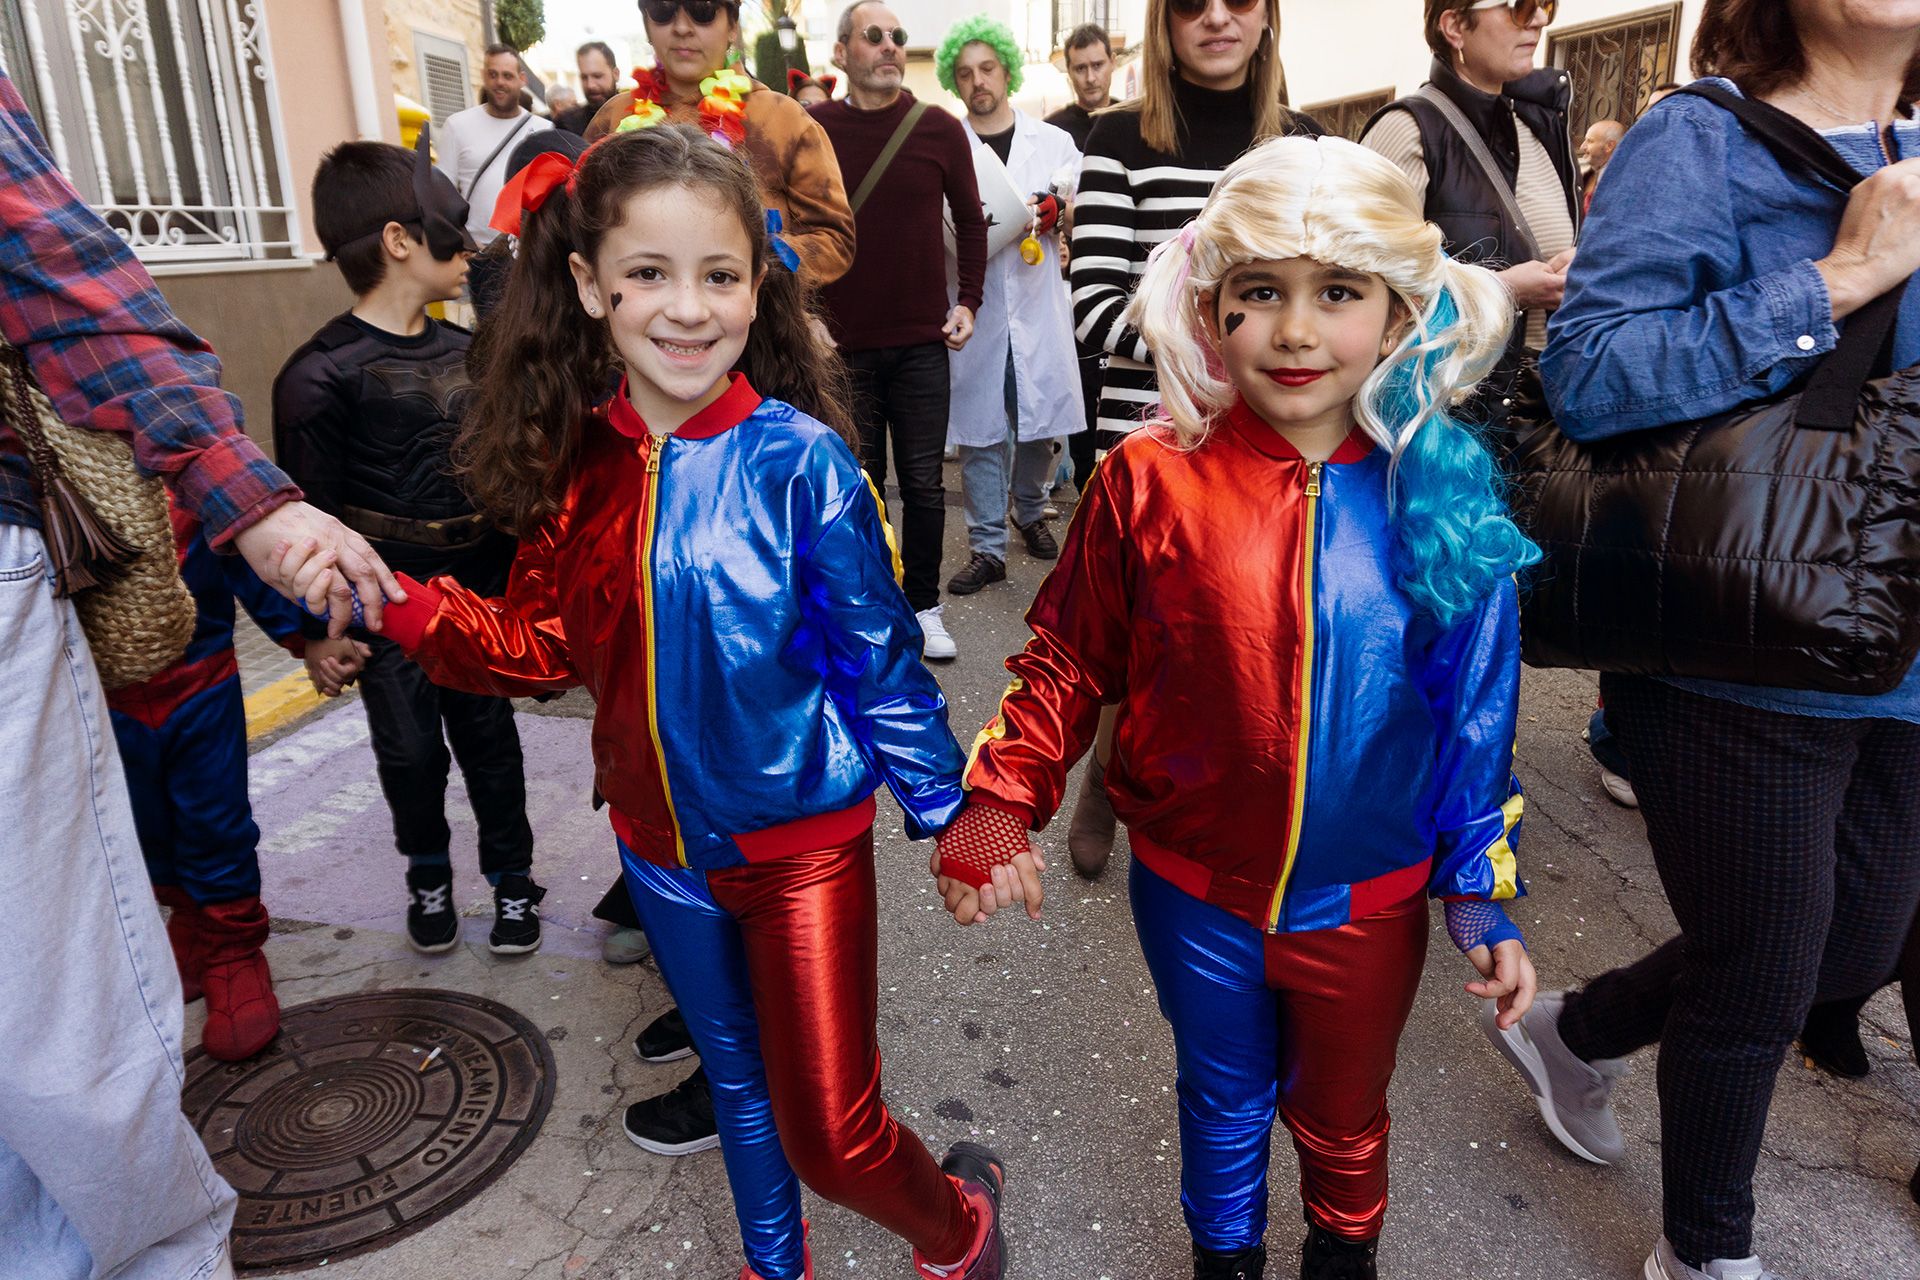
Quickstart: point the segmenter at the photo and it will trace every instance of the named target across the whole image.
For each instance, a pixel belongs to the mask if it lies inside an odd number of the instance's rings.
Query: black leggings
[[[1633,965],[1603,975],[1569,998],[1558,1029],[1569,1048],[1585,1060],[1617,1058],[1659,1042],[1664,1223],[1674,1250],[1690,1265],[1750,1255],[1754,1206],[1751,1185],[1778,1067],[1814,1001],[1857,997],[1880,987],[1894,967],[1920,898],[1920,729],[1902,721],[1818,719],[1755,709],[1643,677],[1602,677],[1607,716],[1630,762],[1656,865],[1682,933]]]

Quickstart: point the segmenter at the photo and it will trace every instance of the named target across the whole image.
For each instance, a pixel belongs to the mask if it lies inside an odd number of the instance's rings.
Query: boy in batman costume
[[[422,579],[446,573],[477,592],[497,595],[504,587],[516,544],[477,515],[453,472],[449,452],[472,387],[465,365],[471,333],[426,314],[427,305],[459,296],[475,246],[465,228],[468,207],[451,182],[430,164],[430,130],[424,126],[414,153],[386,143],[345,142],[322,159],[312,194],[317,234],[357,297],[352,309],[330,321],[290,357],[273,384],[274,434],[278,462],[306,491],[307,499],[367,537],[389,566]],[[538,903],[546,891],[531,880],[533,840],[526,814],[523,757],[509,701],[438,689],[393,643],[366,635],[371,651],[359,676],[381,784],[392,814],[397,850],[407,858],[408,940],[424,953],[448,950],[459,941],[445,796],[451,762],[459,763],[478,826],[480,869],[493,887],[496,911],[488,946],[497,953],[527,953],[540,945]]]

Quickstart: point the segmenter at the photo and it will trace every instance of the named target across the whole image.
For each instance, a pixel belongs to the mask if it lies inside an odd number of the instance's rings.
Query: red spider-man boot
[[[814,1280],[814,1271],[811,1258],[810,1247],[807,1242],[807,1237],[810,1233],[810,1224],[803,1219],[803,1257],[804,1261],[803,1280]],[[749,1265],[743,1266],[739,1280],[767,1280]]]
[[[962,1142],[954,1144],[940,1166],[964,1196],[975,1219],[975,1237],[965,1257],[957,1263],[936,1266],[914,1249],[913,1259],[919,1276],[926,1280],[1003,1280],[1007,1276],[1001,1205],[1005,1179],[1003,1162],[992,1150],[974,1143]]]
[[[190,1004],[202,997],[201,974],[204,965],[203,944],[199,906],[178,886],[167,885],[154,887],[156,899],[172,911],[167,923],[167,932],[181,982],[184,1002]]]
[[[237,1061],[253,1056],[270,1043],[280,1026],[280,1011],[266,958],[261,949],[268,935],[269,917],[258,897],[202,906],[203,933],[206,949],[201,981],[207,1003],[207,1017],[202,1043],[209,1055],[222,1061]]]

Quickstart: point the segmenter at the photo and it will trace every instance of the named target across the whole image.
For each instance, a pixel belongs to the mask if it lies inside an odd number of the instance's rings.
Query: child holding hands
[[[1027,615],[1034,637],[1008,664],[1014,681],[972,750],[967,808],[939,839],[939,867],[991,875],[990,888],[943,880],[948,905],[962,922],[1033,896],[1027,837],[1059,808],[1067,770],[1091,743],[1103,703],[1121,706],[1106,784],[1133,843],[1130,888],[1138,933],[1177,1047],[1185,1211],[1199,1280],[1264,1276],[1268,1142],[1277,1107],[1299,1153],[1308,1228],[1299,1273],[1304,1280],[1371,1280],[1387,1195],[1387,1086],[1425,958],[1428,894],[1443,899],[1450,936],[1482,977],[1466,990],[1497,1002],[1503,1025],[1525,1012],[1536,985],[1519,933],[1499,904],[1522,892],[1511,847],[1522,804],[1511,771],[1520,669],[1514,572],[1538,555],[1505,514],[1488,450],[1447,415],[1504,350],[1512,303],[1491,273],[1449,260],[1404,175],[1372,152],[1340,139],[1279,138],[1229,167],[1196,220],[1154,252],[1128,314],[1155,353],[1164,416],[1113,451],[1092,476],[1057,565]]]

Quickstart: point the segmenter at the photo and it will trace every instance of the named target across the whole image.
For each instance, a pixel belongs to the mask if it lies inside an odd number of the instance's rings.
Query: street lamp
[[[782,54],[782,73],[783,91],[790,91],[790,75],[792,67],[792,55],[798,48],[800,42],[796,24],[790,15],[783,12],[775,23],[775,29]]]

